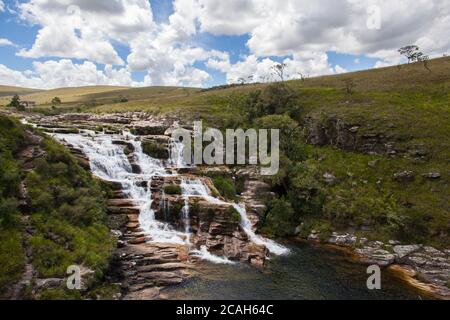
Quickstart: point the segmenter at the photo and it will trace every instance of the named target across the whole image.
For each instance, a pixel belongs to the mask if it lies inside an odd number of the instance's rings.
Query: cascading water
[[[140,227],[144,230],[144,234],[153,242],[184,244],[189,240],[189,235],[175,230],[168,224],[156,220],[154,212],[151,208],[153,202],[150,185],[153,177],[158,176],[168,176],[168,174],[160,161],[152,158],[143,153],[140,141],[137,141],[135,137],[126,131],[123,135],[115,135],[97,134],[91,131],[88,131],[83,134],[55,134],[56,139],[63,140],[77,148],[81,149],[90,161],[92,173],[105,180],[109,181],[120,182],[123,188],[124,193],[139,207],[140,211],[139,219]],[[129,159],[124,153],[122,147],[113,143],[115,140],[124,141],[133,145],[135,161],[141,169],[142,173],[138,174],[133,173]],[[146,187],[141,184],[146,181],[149,185]]]
[[[279,244],[272,240],[263,237],[256,234],[253,230],[252,225],[248,217],[246,210],[245,205],[233,204],[233,206],[240,215],[241,217],[241,226],[244,231],[247,235],[251,241],[259,245],[263,245],[272,253],[278,255],[284,255],[289,253],[289,249]]]
[[[183,143],[179,141],[175,141],[175,140],[171,138],[169,142],[170,163],[173,167],[178,168],[186,168],[187,166],[183,158],[183,153],[184,145]]]
[[[155,220],[155,212],[151,208],[153,200],[150,186],[153,178],[157,176],[171,176],[164,167],[162,161],[151,158],[143,152],[141,142],[127,130],[120,135],[99,134],[87,130],[80,134],[54,134],[53,136],[82,150],[89,159],[93,174],[107,181],[121,182],[124,193],[140,208],[139,223],[146,236],[153,242],[170,243],[190,245],[189,197],[200,197],[211,203],[232,205],[239,213],[241,217],[241,227],[251,240],[257,244],[266,246],[270,252],[279,255],[288,253],[288,249],[271,240],[259,236],[253,231],[244,206],[233,203],[227,203],[210,195],[210,190],[200,179],[194,180],[182,180],[181,187],[185,203],[180,213],[184,224],[184,232],[175,231],[169,224]],[[183,143],[171,141],[170,146],[171,164],[179,169],[187,167],[183,160]],[[121,146],[113,143],[115,140],[131,144],[134,150],[133,154],[135,162],[140,168],[142,173],[133,173],[132,167],[128,157]],[[217,263],[233,263],[227,259],[216,256],[208,252],[206,247],[191,252],[202,259]],[[147,186],[143,186],[143,182],[147,182]],[[163,206],[170,206],[167,202]]]
[[[224,204],[232,205],[240,215],[241,219],[241,226],[244,231],[247,235],[251,241],[259,245],[263,245],[272,253],[278,255],[283,255],[288,253],[289,251],[287,248],[278,244],[274,241],[263,237],[256,234],[253,230],[252,225],[249,219],[244,205],[240,205],[235,203],[228,203],[221,200],[213,197],[210,195],[210,191],[207,186],[204,185],[201,180],[183,180],[181,184],[182,192],[184,196],[201,197],[208,201],[213,203]]]

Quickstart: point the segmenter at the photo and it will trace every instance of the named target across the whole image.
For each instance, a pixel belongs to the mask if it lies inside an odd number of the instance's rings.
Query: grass
[[[79,166],[73,156],[60,144],[44,136],[38,148],[45,152],[45,156],[34,159],[34,169],[28,172],[21,169],[22,160],[19,156],[21,151],[27,144],[28,131],[33,130],[10,118],[0,115],[0,295],[5,293],[6,289],[21,277],[25,261],[25,248],[30,247],[33,253],[31,262],[39,277],[65,277],[68,265],[82,265],[94,271],[93,288],[103,277],[115,247],[115,242],[106,226],[106,191],[101,183],[93,178],[90,173]],[[69,293],[62,289],[47,289],[43,292],[35,292],[31,298],[78,298],[80,294]],[[25,182],[27,189],[27,201],[29,205],[25,210],[18,206],[21,195],[19,186],[21,181]],[[21,217],[25,214],[30,216],[29,225],[33,231],[31,236],[27,236]],[[37,131],[34,135],[41,135]]]

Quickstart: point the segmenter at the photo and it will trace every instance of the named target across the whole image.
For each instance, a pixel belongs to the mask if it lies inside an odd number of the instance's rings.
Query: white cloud
[[[242,79],[248,82],[259,82],[276,81],[280,80],[279,76],[274,72],[273,67],[279,63],[269,58],[259,58],[255,55],[249,55],[248,57],[234,64],[231,64],[228,56],[223,56],[220,58],[212,58],[208,60],[207,65],[209,68],[218,70],[227,74],[227,83],[235,83]],[[314,76],[326,74],[331,74],[345,70],[341,68],[334,70],[328,62],[328,56],[324,53],[314,52],[295,53],[291,58],[287,58],[281,62],[285,64],[284,75],[284,80],[297,79],[303,77]]]
[[[32,58],[57,56],[58,57],[85,59],[105,64],[123,64],[123,60],[119,56],[111,42],[126,43],[143,32],[151,32],[155,27],[149,2],[144,0],[99,0],[95,1],[77,0],[31,0],[31,1],[19,4],[20,16],[23,20],[42,26],[31,49],[19,51],[19,55]]]
[[[228,83],[253,76],[253,81],[266,81],[274,78],[271,68],[275,63],[273,56],[283,57],[286,68],[286,79],[299,78],[300,74],[310,76],[346,72],[340,65],[332,66],[328,60],[327,51],[372,57],[380,60],[375,66],[393,65],[403,61],[396,49],[408,44],[418,44],[426,54],[434,57],[450,50],[450,39],[447,35],[450,28],[450,2],[438,0],[397,0],[393,1],[369,0],[173,0],[173,12],[165,23],[158,24],[154,21],[150,0],[29,0],[17,4],[20,19],[39,27],[37,37],[30,48],[19,50],[18,55],[29,58],[51,57],[86,60],[83,64],[73,64],[68,69],[76,69],[90,61],[107,65],[120,65],[124,67],[99,70],[89,67],[90,82],[114,81],[131,83],[130,72],[143,71],[147,73],[144,83],[156,85],[202,85],[210,76],[197,65],[205,62],[209,68],[225,72]],[[249,35],[247,45],[250,53],[235,64],[230,63],[229,54],[208,49],[193,41],[202,31],[217,35]],[[381,26],[380,30],[367,28],[370,4],[380,7]],[[127,57],[120,57],[116,49],[118,44],[128,48],[130,52]],[[40,74],[35,65],[34,76],[26,75],[26,81],[42,79],[44,69]],[[55,70],[56,83],[69,83],[69,80],[60,79]],[[97,71],[102,74],[97,79],[93,76]],[[5,8],[0,0],[0,10]],[[75,79],[75,84],[83,79]]]
[[[5,8],[4,4],[2,0],[0,0],[0,12],[3,12]]]
[[[202,4],[199,13],[200,29],[216,34],[236,35],[248,33],[250,37],[248,44],[251,53],[259,57],[292,55],[303,51],[318,52],[337,51],[338,53],[363,54],[382,59],[387,51],[396,52],[396,49],[404,45],[418,43],[426,53],[433,55],[441,54],[450,49],[450,38],[446,36],[450,27],[450,2],[437,0],[420,0],[416,1],[402,0],[391,1],[373,0],[289,0],[282,1],[272,0],[234,0],[230,1],[210,0],[197,0]],[[379,6],[381,15],[381,30],[367,28],[367,20],[371,17],[368,11],[369,5]]]
[[[33,70],[27,70],[22,72],[14,70],[0,64],[0,83],[7,85],[13,85],[34,88],[49,89],[61,87],[76,86],[103,85],[137,86],[143,84],[132,81],[131,74],[126,68],[114,68],[110,65],[106,65],[103,70],[97,68],[95,64],[91,62],[87,62],[76,64],[69,60],[64,59],[57,61],[33,62]]]
[[[12,47],[17,46],[14,43],[9,40],[4,38],[0,38],[0,47],[3,46],[14,46]]]

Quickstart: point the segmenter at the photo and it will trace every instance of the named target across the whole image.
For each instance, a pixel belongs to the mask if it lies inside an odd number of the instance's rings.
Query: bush
[[[293,234],[297,225],[297,221],[294,210],[292,208],[290,203],[285,198],[281,198],[272,201],[269,205],[269,209],[266,215],[263,226],[262,230],[266,233],[276,236],[282,237],[289,236]]]
[[[214,185],[219,192],[221,196],[230,201],[232,201],[236,199],[237,198],[237,194],[236,189],[234,183],[234,181],[230,178],[222,176],[217,176],[212,179]]]
[[[149,141],[147,141],[142,143],[142,148],[144,153],[153,158],[158,159],[168,159],[169,157],[169,153],[168,149],[161,145],[155,142]]]
[[[182,191],[181,186],[173,184],[169,185],[164,185],[163,188],[165,194],[172,195],[181,195],[182,193]]]

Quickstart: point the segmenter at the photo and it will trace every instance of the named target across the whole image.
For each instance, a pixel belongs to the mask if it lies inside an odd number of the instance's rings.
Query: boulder
[[[393,247],[393,251],[397,254],[399,259],[402,259],[407,256],[419,250],[422,247],[419,245],[397,245]]]

